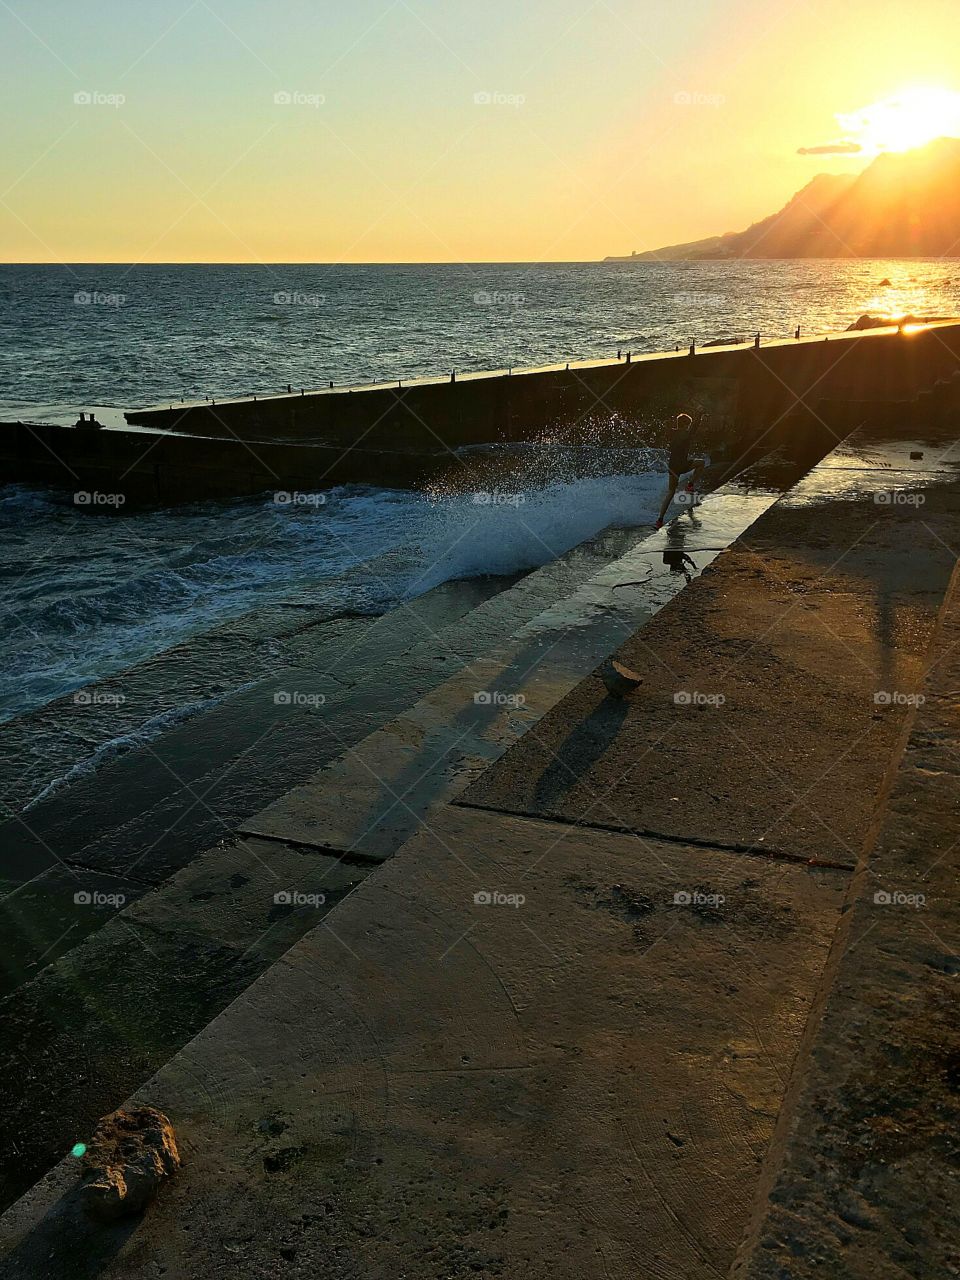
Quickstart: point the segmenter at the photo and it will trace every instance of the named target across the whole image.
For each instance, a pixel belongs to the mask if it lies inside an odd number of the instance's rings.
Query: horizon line
[[[688,266],[705,265],[715,266],[727,263],[826,262],[856,262],[921,261],[942,262],[953,261],[960,257],[960,247],[957,253],[945,255],[928,254],[836,255],[767,258],[740,256],[701,259],[656,257],[656,250],[641,250],[635,254],[611,254],[601,258],[540,260],[510,259],[453,259],[335,260],[191,260],[133,261],[126,259],[52,260],[1,260],[0,267],[64,267],[119,266],[131,268],[145,267],[230,266],[258,267],[313,266],[323,267],[358,266],[384,267],[393,266],[520,266],[524,267],[610,264],[639,262],[643,265],[683,264]]]

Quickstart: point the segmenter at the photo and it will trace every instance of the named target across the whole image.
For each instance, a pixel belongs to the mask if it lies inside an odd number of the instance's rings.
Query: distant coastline
[[[960,257],[960,138],[942,138],[914,151],[882,154],[859,174],[820,174],[792,198],[783,209],[740,232],[719,235],[624,256],[609,255],[604,262],[761,260]]]

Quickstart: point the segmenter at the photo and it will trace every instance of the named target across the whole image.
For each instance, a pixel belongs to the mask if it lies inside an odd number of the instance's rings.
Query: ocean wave
[[[212,697],[167,710],[152,717],[136,728],[107,740],[61,775],[49,781],[23,808],[24,813],[81,778],[89,776],[105,764],[152,741],[170,729],[219,704],[226,697],[253,687],[254,680]]]
[[[3,624],[7,660],[0,678],[0,719],[21,714],[252,610],[281,603],[309,604],[334,616],[343,612],[379,613],[450,579],[522,572],[542,564],[611,525],[638,525],[652,519],[662,482],[658,452],[641,450],[609,451],[557,448],[547,440],[520,450],[489,449],[471,455],[459,486],[423,493],[355,486],[332,489],[318,505],[278,506],[266,497],[140,514],[119,520],[91,520],[33,490],[0,492],[0,519],[6,510],[12,534],[0,551],[0,581],[4,581],[9,611]],[[614,457],[621,465],[615,474],[601,474]]]

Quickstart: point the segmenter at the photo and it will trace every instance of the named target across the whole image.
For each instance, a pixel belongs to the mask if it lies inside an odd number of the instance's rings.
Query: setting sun
[[[838,114],[837,118],[842,128],[852,141],[860,144],[866,153],[887,151],[902,152],[925,144],[940,136],[957,136],[960,132],[960,93],[940,87],[918,86],[906,89],[890,97],[853,112]]]

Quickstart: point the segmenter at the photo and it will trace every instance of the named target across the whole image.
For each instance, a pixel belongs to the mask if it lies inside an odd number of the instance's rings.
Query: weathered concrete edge
[[[865,1128],[839,1129],[836,1118],[847,1118],[845,1093],[859,1084],[851,1064],[867,1059],[881,1045],[901,1047],[904,1025],[918,1006],[917,978],[931,962],[932,940],[955,936],[958,841],[938,821],[945,807],[960,815],[960,777],[955,760],[960,727],[956,690],[960,675],[960,560],[943,600],[929,652],[923,704],[905,719],[900,748],[892,756],[865,851],[849,885],[845,905],[787,1087],[778,1122],[764,1160],[753,1212],[729,1276],[733,1280],[799,1280],[824,1273],[824,1263],[839,1280],[882,1280],[907,1274],[942,1275],[945,1256],[923,1256],[922,1247],[950,1249],[950,1233],[939,1232],[943,1201],[937,1202],[934,1187],[950,1182],[946,1155],[929,1140],[923,1146],[923,1164],[929,1176],[928,1195],[922,1199],[901,1177],[900,1162],[880,1160],[883,1180],[871,1175],[869,1156],[856,1148]],[[874,898],[880,885],[892,892],[935,890],[923,911],[879,907]],[[919,871],[932,858],[924,838],[932,832],[942,836],[947,849],[928,870]],[[862,1160],[856,1181],[840,1158]],[[945,971],[955,977],[960,965],[955,953]],[[903,1250],[921,1270],[905,1272]],[[960,1208],[955,1195],[949,1210],[955,1227]]]

